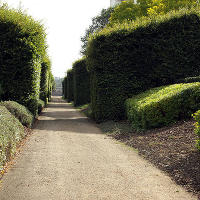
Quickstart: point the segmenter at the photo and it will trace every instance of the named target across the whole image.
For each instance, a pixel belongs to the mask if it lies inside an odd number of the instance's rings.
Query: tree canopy
[[[113,8],[109,7],[111,8],[106,9],[102,9],[101,13],[95,17],[92,18],[92,24],[87,28],[83,37],[81,37],[82,44],[81,49],[81,54],[85,55],[89,36],[95,32],[100,31],[102,29],[108,24],[110,16],[113,11]]]

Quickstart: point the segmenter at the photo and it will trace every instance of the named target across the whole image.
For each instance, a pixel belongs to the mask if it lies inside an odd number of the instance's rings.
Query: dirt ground
[[[137,132],[132,129],[130,125],[127,121],[112,122],[114,121],[105,122],[99,125],[103,132],[104,132],[127,145],[132,147],[137,150],[140,155],[152,163],[160,169],[165,172],[179,185],[185,187],[188,191],[198,195],[200,200],[200,152],[196,149],[195,145],[195,141],[197,137],[194,132],[194,120],[188,120],[186,121],[181,121],[177,123],[167,127],[159,128],[141,132]]]
[[[134,200],[189,200],[198,199],[197,196],[187,192],[181,187],[176,185],[167,175],[139,156],[137,152],[133,149],[119,143],[102,133],[99,128],[87,118],[81,114],[70,105],[61,100],[60,97],[54,97],[52,101],[39,118],[35,125],[33,133],[29,138],[20,154],[17,157],[13,165],[3,177],[0,187],[0,200],[85,200]]]

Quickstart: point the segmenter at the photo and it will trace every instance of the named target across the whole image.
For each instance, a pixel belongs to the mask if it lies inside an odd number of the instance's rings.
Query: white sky
[[[47,40],[49,48],[49,53],[52,63],[52,71],[54,76],[59,77],[64,77],[65,73],[68,69],[72,67],[72,63],[81,57],[80,52],[81,47],[81,43],[80,39],[84,34],[86,29],[91,23],[91,19],[100,13],[103,8],[108,8],[110,5],[110,0],[69,0],[71,1],[63,0],[56,0],[58,1],[50,0],[2,0],[1,2],[8,3],[9,7],[19,8],[20,3],[21,1],[21,7],[25,10],[27,10],[27,13],[37,20],[41,20],[47,29]]]

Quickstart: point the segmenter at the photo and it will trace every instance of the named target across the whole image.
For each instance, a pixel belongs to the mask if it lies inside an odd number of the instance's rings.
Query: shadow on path
[[[41,114],[38,121],[34,124],[34,129],[38,130],[59,131],[65,131],[67,135],[67,132],[81,133],[90,134],[96,134],[100,132],[96,126],[92,123],[91,122],[91,126],[88,126],[88,122],[92,121],[89,119],[74,108],[68,103],[67,103],[59,97],[53,97],[51,102],[49,103],[47,107]]]

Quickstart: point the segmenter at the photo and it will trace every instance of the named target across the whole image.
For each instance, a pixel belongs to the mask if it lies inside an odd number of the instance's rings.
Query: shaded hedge
[[[200,21],[198,9],[182,10],[178,12],[172,12],[162,16],[158,16],[154,19],[145,18],[139,19],[133,23],[118,25],[114,27],[105,29],[91,36],[87,49],[87,64],[89,68],[91,76],[91,105],[93,116],[96,121],[100,121],[108,119],[117,119],[124,118],[125,111],[124,104],[125,100],[135,94],[140,93],[150,88],[175,83],[178,79],[195,76],[200,73],[200,61],[199,57],[200,51]]]
[[[147,129],[151,128],[164,126],[174,122],[182,119],[191,118],[191,114],[195,112],[196,110],[200,109],[200,83],[188,83],[186,84],[177,84],[155,88],[147,91],[138,95],[134,96],[126,101],[126,111],[128,120],[129,120],[134,128],[139,129]]]
[[[49,90],[48,92],[49,88],[48,86],[49,76],[49,72],[51,68],[51,64],[49,59],[46,57],[43,61],[41,65],[41,76],[40,80],[41,78],[40,83],[40,99],[44,101],[46,106],[47,102],[48,104],[48,94]]]
[[[89,73],[87,69],[86,63],[86,59],[85,58],[81,58],[83,59],[78,60],[74,63],[73,64],[73,80],[74,98],[74,106],[77,106],[85,104],[90,102],[90,78]]]
[[[63,95],[64,99],[67,99],[67,77],[68,76],[64,77],[63,84]]]
[[[197,76],[193,77],[187,77],[183,79],[178,80],[177,83],[187,83],[200,82],[200,76]]]
[[[6,107],[8,111],[18,119],[21,123],[23,125],[27,127],[31,128],[33,121],[34,118],[33,117],[32,113],[25,107],[14,101],[3,101],[5,102],[1,102],[0,105],[2,105]]]
[[[40,90],[40,83],[41,63],[43,58],[46,53],[46,37],[45,30],[43,26],[40,22],[36,21],[31,17],[19,11],[11,9],[4,6],[0,8],[0,73],[0,83],[2,87],[3,92],[2,96],[2,100],[13,100],[28,107],[31,112],[36,116],[37,114],[37,102],[39,98]]]
[[[73,85],[73,70],[71,69],[70,68],[67,72],[67,98],[68,102],[70,102],[74,100]]]
[[[25,135],[24,129],[22,125],[17,118],[16,118],[7,110],[5,106],[0,105],[0,116],[1,114],[0,121],[0,170],[2,170],[5,163],[6,162],[12,157],[14,156],[16,152],[16,148],[19,143]]]

